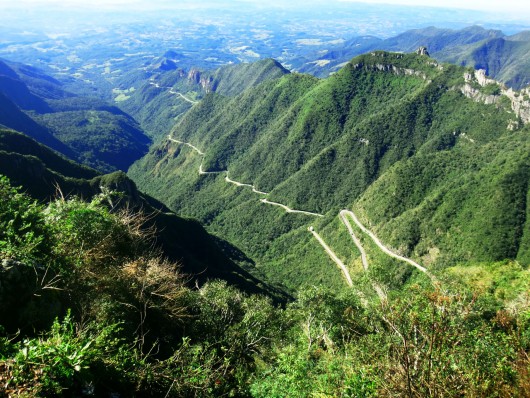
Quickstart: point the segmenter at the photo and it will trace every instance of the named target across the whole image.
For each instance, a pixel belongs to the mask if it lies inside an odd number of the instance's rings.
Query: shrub
[[[48,228],[45,224],[42,214],[42,207],[27,196],[17,191],[19,190],[10,186],[9,181],[6,177],[0,176],[0,258],[5,258],[29,262],[35,264],[36,260],[48,256],[48,251],[49,243],[47,239]]]

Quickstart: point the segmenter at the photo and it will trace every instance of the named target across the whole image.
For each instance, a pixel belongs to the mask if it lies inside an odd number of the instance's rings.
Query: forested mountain
[[[530,45],[530,38],[527,32],[521,32],[508,37],[502,31],[475,26],[471,26],[460,30],[444,29],[432,27],[410,30],[391,38],[383,39],[366,36],[355,37],[321,54],[306,55],[294,61],[293,65],[296,70],[318,76],[325,77],[330,73],[335,72],[354,56],[371,51],[378,50],[405,52],[411,52],[421,46],[427,47],[431,56],[441,62],[448,62],[485,70],[488,76],[506,84],[515,89],[520,89],[530,85],[530,68],[528,64]]]
[[[182,272],[189,274],[191,280],[205,281],[214,278],[221,278],[248,291],[259,292],[265,287],[261,282],[239,267],[221,251],[221,247],[252,268],[250,261],[240,257],[236,248],[209,234],[194,220],[178,217],[172,213],[161,203],[137,190],[136,185],[122,171],[104,175],[96,171],[66,159],[22,134],[7,130],[0,130],[0,174],[8,177],[14,186],[21,186],[29,195],[43,202],[47,202],[59,197],[78,197],[89,200],[102,192],[115,191],[118,198],[113,205],[116,209],[125,208],[145,214],[145,229],[154,228],[157,244],[162,248],[164,256],[180,264]]]
[[[143,86],[121,98],[117,96],[117,103],[124,110],[135,117],[149,134],[156,138],[164,137],[171,130],[177,119],[181,116],[208,93],[213,92],[230,96],[236,95],[248,88],[256,85],[264,81],[280,77],[289,72],[276,61],[269,59],[248,64],[238,64],[225,66],[213,71],[202,71],[193,67],[188,71],[177,67],[175,63],[165,57],[153,64],[150,70],[153,75]]]
[[[133,119],[122,111],[98,99],[79,96],[69,93],[62,89],[61,83],[30,66],[0,61],[0,124],[25,133],[69,157],[102,171],[127,170],[128,166],[146,152],[150,141]]]
[[[530,88],[516,92],[468,67],[442,64],[426,55],[424,47],[414,54],[375,51],[356,57],[328,79],[288,72],[274,60],[232,66],[209,72],[180,70],[168,59],[159,61],[160,72],[144,88],[117,93],[157,142],[126,173],[105,174],[65,158],[24,134],[0,128],[0,396],[291,397],[322,396],[363,397],[526,397],[530,388],[529,266],[530,262]],[[36,138],[104,170],[127,165],[146,138],[129,115],[99,100],[67,94],[56,81],[25,65],[1,66],[3,72],[0,117]],[[169,135],[162,134],[179,115]],[[168,93],[186,105],[170,102]],[[117,158],[128,149],[131,157]]]
[[[429,267],[443,267],[476,262],[512,259],[528,265],[529,232],[527,203],[530,153],[527,126],[529,104],[525,92],[515,94],[469,69],[439,63],[424,55],[375,52],[354,59],[336,74],[323,81],[306,75],[290,74],[249,89],[232,99],[211,92],[177,123],[169,139],[154,147],[147,156],[132,167],[129,174],[143,190],[162,200],[175,211],[195,217],[242,249],[276,282],[282,282],[293,288],[310,279],[334,286],[343,284],[326,255],[306,231],[310,225],[323,229],[328,238],[339,245],[346,239],[336,217],[340,209],[351,208],[385,241],[402,253]],[[295,209],[323,215],[285,213],[282,209],[259,201],[264,198]],[[229,179],[253,185],[254,190],[226,182],[227,169]],[[345,252],[352,269],[359,259],[350,251]]]

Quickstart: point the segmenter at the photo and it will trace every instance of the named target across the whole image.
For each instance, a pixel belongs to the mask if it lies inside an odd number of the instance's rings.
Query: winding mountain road
[[[351,277],[347,268],[345,265],[319,235],[311,225],[307,230],[310,231],[333,261],[334,261],[341,270],[346,281],[349,287],[353,287],[353,283]]]
[[[257,193],[263,195],[268,195],[268,193],[261,191],[257,190],[254,185],[243,183],[238,182],[230,179],[228,176],[228,172],[227,170],[227,174],[225,177],[225,181],[229,183],[231,183],[237,186],[244,187],[250,187],[254,193]]]
[[[199,167],[199,175],[217,174],[220,174],[226,172],[224,171],[204,171],[202,167],[202,162],[201,165]]]
[[[428,270],[424,267],[410,259],[400,255],[396,253],[384,246],[378,238],[360,222],[356,216],[352,211],[344,209],[340,211],[340,217],[347,227],[352,237],[353,231],[351,225],[347,220],[346,216],[349,216],[362,231],[370,237],[373,241],[383,252],[389,256],[408,263],[416,268],[420,271],[428,274]]]
[[[199,175],[214,174],[226,173],[225,180],[227,182],[235,185],[239,187],[247,187],[251,188],[254,193],[261,195],[268,195],[268,193],[261,191],[257,190],[254,185],[243,183],[233,180],[228,177],[228,170],[220,171],[203,171],[202,161],[199,168]],[[310,216],[325,217],[321,214],[300,210],[292,209],[287,206],[280,203],[268,201],[267,199],[261,199],[260,202],[271,205],[278,206],[282,208],[288,213],[296,213]],[[204,157],[204,153],[195,146],[193,144],[175,139],[168,135],[168,140],[175,143],[182,145],[187,145],[200,155]]]
[[[189,143],[177,140],[168,135],[168,138],[169,140],[178,144],[186,145],[188,146],[198,153],[199,155],[204,156],[204,153],[198,149],[198,148],[193,145]]]
[[[174,91],[172,87],[160,86],[158,83],[151,81],[148,83],[156,88],[165,89],[167,89],[170,94],[176,95],[180,97],[184,100],[194,105],[198,103],[198,101],[195,101],[188,98],[181,93],[176,91]]]
[[[368,235],[377,246],[386,254],[392,257],[405,262],[413,266],[420,271],[432,277],[426,268],[412,260],[396,253],[388,248],[369,230],[361,223],[353,212],[344,208],[338,213],[341,220],[346,227],[350,236],[361,255],[361,260],[364,271],[368,271],[369,265],[366,252],[363,247],[360,240],[355,234],[352,226],[348,219],[349,216],[353,221],[364,233]],[[340,269],[349,287],[353,287],[353,283],[347,267],[345,265],[319,235],[311,225],[308,229],[321,245],[332,260]],[[254,185],[243,183],[230,179],[228,175],[228,170],[222,171],[203,171],[202,161],[199,167],[199,175],[227,173],[224,180],[239,187],[246,187],[251,188],[253,192],[262,195],[268,195],[268,193],[257,190]],[[318,213],[292,209],[285,205],[277,202],[273,202],[263,197],[260,202],[266,204],[280,207],[288,213],[297,213],[315,217],[324,217],[324,215]],[[202,156],[205,154],[195,146],[190,143],[177,140],[168,135],[168,140],[181,145],[186,145]],[[375,281],[372,285],[381,300],[386,300],[387,296],[383,290]]]
[[[282,208],[288,213],[298,213],[307,215],[320,217],[324,217],[324,215],[317,213],[292,209],[287,206],[280,203],[270,201],[266,199],[259,200],[263,203],[268,204],[275,206],[281,207]]]
[[[195,101],[188,98],[181,93],[179,92],[177,92],[170,88],[169,93],[172,94],[179,96],[184,100],[194,105],[198,103],[198,101]]]
[[[360,241],[354,233],[353,229],[351,225],[347,220],[345,216],[341,211],[339,214],[341,219],[343,223],[346,227],[355,245],[359,251],[361,255],[361,257],[362,265],[365,271],[368,271],[369,265],[367,258],[366,252],[363,247]]]

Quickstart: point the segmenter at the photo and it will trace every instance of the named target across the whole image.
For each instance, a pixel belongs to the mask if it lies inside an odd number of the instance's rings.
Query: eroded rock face
[[[421,46],[416,50],[416,54],[421,55],[430,56],[429,51],[428,53],[427,47],[423,46]]]
[[[195,69],[191,69],[188,74],[188,80],[193,83],[198,84],[200,81],[201,73],[199,70]]]
[[[208,93],[212,91],[213,82],[213,78],[210,76],[205,75],[201,73],[202,72],[197,69],[191,69],[188,74],[188,80],[192,83],[200,85],[205,92]]]
[[[478,102],[482,102],[486,104],[494,104],[499,102],[501,96],[506,96],[510,101],[512,109],[516,116],[520,118],[525,123],[530,122],[530,88],[526,88],[519,91],[508,88],[503,84],[492,79],[487,76],[485,70],[479,69],[473,73],[465,73],[464,76],[465,83],[460,90],[465,96]],[[491,84],[497,84],[500,90],[499,95],[488,95],[481,93],[477,86],[484,87]],[[508,129],[515,129],[518,122],[515,121],[508,126]]]
[[[496,104],[500,97],[493,95],[488,95],[481,93],[479,89],[474,88],[471,84],[465,83],[461,88],[461,92],[467,97],[474,100],[474,101],[479,102],[486,104]]]
[[[379,71],[388,72],[392,73],[396,75],[402,75],[417,76],[423,79],[423,80],[427,80],[427,77],[425,73],[411,69],[405,68],[401,68],[391,64],[384,64],[366,65],[362,63],[358,63],[360,64],[355,64],[352,66],[356,69],[364,69],[368,71]]]

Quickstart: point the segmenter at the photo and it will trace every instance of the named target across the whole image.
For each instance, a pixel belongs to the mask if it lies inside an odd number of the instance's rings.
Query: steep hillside
[[[258,264],[271,279],[295,287],[308,280],[335,286],[343,285],[333,263],[307,230],[312,225],[334,245],[353,270],[360,264],[357,249],[349,248],[347,232],[337,219],[339,209],[350,208],[385,241],[399,252],[431,267],[440,267],[468,262],[513,259],[528,263],[527,205],[530,144],[522,121],[527,119],[528,103],[520,96],[465,68],[439,63],[424,55],[375,52],[354,59],[336,74],[325,80],[294,74],[261,84],[232,99],[210,94],[179,121],[171,135],[173,140],[162,142],[130,169],[130,174],[140,187],[179,212],[197,217],[214,231],[237,245]],[[289,208],[307,212],[287,212]],[[283,209],[271,202],[288,206]],[[493,173],[497,178],[485,178]]]
[[[109,209],[107,203],[116,199],[112,193],[102,193],[87,201],[59,198],[41,205],[8,184],[7,178],[0,176],[0,393],[5,396],[61,397],[66,396],[217,397],[304,397],[320,395],[322,391],[331,396],[385,397],[406,396],[421,398],[438,391],[450,397],[524,396],[528,390],[528,272],[513,262],[492,264],[483,270],[459,274],[434,286],[424,279],[389,295],[367,277],[350,280],[352,288],[340,293],[313,284],[299,290],[296,298],[284,306],[275,305],[268,296],[246,294],[223,281],[210,281],[201,286],[188,286],[176,263],[164,259],[153,249],[151,233],[141,228],[146,218],[129,210]],[[353,213],[347,212],[355,225],[360,225]],[[379,297],[373,297],[369,290],[377,290]]]
[[[231,65],[222,67],[214,71],[203,71],[193,68],[187,71],[165,60],[154,70],[151,79],[138,89],[130,92],[124,93],[117,91],[116,104],[135,117],[149,134],[156,138],[164,137],[171,130],[176,120],[207,94],[211,92],[215,92],[227,96],[234,96],[242,92],[247,88],[255,86],[264,81],[278,78],[289,72],[277,62],[271,59],[267,59],[256,63]]]
[[[71,158],[103,171],[126,170],[130,164],[146,153],[150,140],[143,132],[132,118],[115,107],[97,99],[80,97],[65,91],[59,82],[30,66],[0,61],[0,101],[2,105],[0,112],[0,124],[24,132],[32,137]]]
[[[40,142],[70,157],[75,157],[75,153],[63,143],[54,136],[49,129],[39,124],[24,112],[7,97],[0,92],[0,125],[19,131],[23,131],[28,135],[34,138]]]
[[[0,130],[0,174],[8,177],[14,186],[21,186],[23,190],[33,197],[46,202],[61,194],[67,196],[76,195],[88,200],[103,191],[110,190],[120,192],[123,197],[113,204],[117,208],[125,207],[131,210],[140,211],[147,215],[145,228],[154,227],[156,231],[156,242],[161,247],[163,256],[181,264],[183,272],[188,273],[192,282],[196,279],[202,282],[212,278],[220,278],[228,281],[245,290],[254,292],[271,291],[267,286],[234,263],[221,249],[238,259],[240,263],[252,268],[251,262],[243,257],[236,248],[207,233],[197,221],[178,217],[156,200],[138,191],[135,184],[121,172],[104,175],[66,159],[22,134],[7,130]]]

